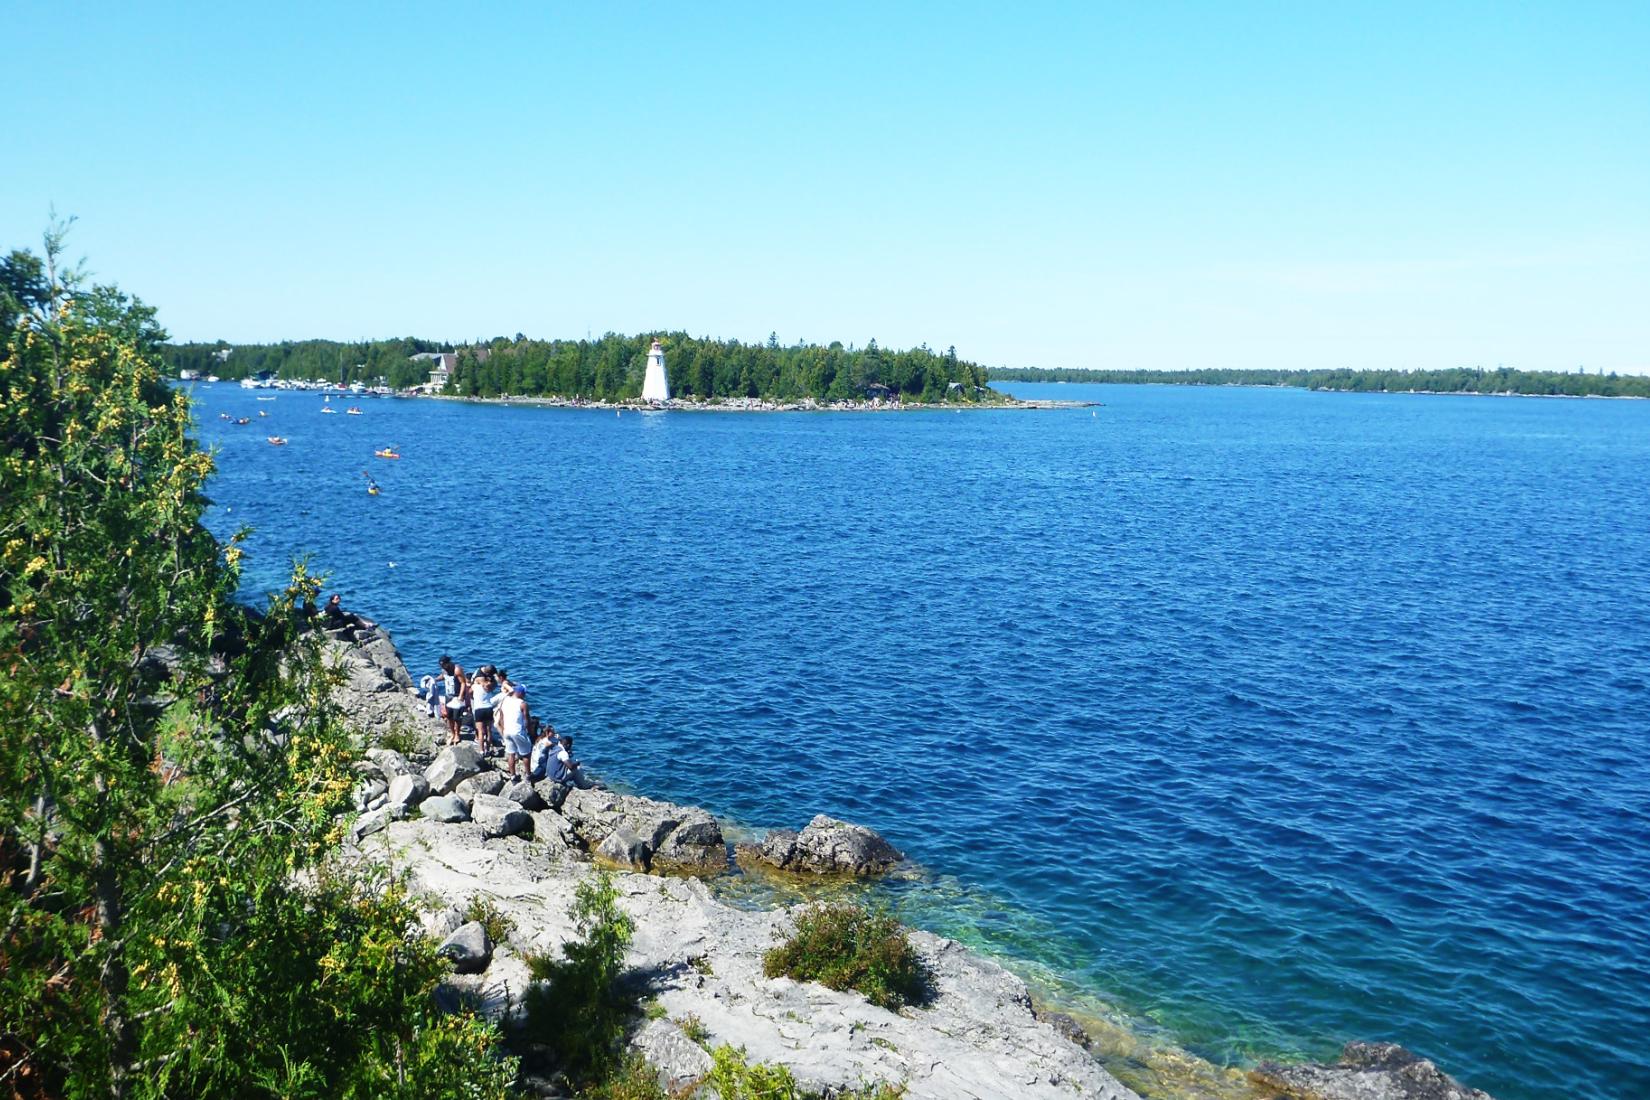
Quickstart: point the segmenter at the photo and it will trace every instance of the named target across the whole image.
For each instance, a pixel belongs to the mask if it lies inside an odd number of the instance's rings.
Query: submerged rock
[[[1341,1060],[1333,1065],[1308,1064],[1292,1065],[1264,1062],[1249,1074],[1252,1082],[1266,1089],[1279,1090],[1287,1100],[1494,1100],[1487,1093],[1462,1085],[1437,1068],[1435,1064],[1395,1044],[1352,1042],[1343,1047]]]

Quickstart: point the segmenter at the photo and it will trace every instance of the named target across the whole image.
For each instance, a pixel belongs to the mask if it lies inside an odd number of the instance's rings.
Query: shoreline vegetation
[[[650,345],[657,338],[665,347],[671,394],[683,402],[750,400],[792,405],[868,401],[956,406],[1006,404],[1010,399],[989,387],[986,367],[958,357],[954,348],[881,349],[873,338],[863,347],[799,343],[783,347],[772,334],[763,345],[691,336],[682,331],[627,335],[612,333],[586,340],[536,340],[520,334],[457,347],[414,338],[347,343],[323,340],[290,341],[264,345],[232,345],[227,342],[168,344],[161,351],[174,378],[184,373],[227,380],[254,378],[386,386],[399,393],[417,388],[441,396],[562,398],[598,402],[632,402],[640,399]]]
[[[840,343],[780,345],[775,335],[758,345],[671,332],[572,340],[536,340],[520,334],[460,346],[411,337],[357,342],[309,340],[237,345],[224,341],[165,344],[160,350],[171,373],[233,381],[251,378],[348,386],[359,383],[433,396],[505,400],[571,407],[639,407],[648,347],[654,338],[665,344],[674,409],[713,411],[792,411],[983,407],[1052,408],[1086,406],[1093,402],[1020,401],[991,387],[993,383],[1014,382],[1269,387],[1341,392],[1650,399],[1650,375],[1470,368],[1434,370],[1262,369],[1132,370],[1074,368],[990,367],[958,358],[955,349],[882,349],[873,338],[862,348]]]
[[[1322,391],[1442,395],[1545,396],[1650,399],[1650,375],[1632,375],[1470,368],[1438,370],[1267,370],[1209,369],[1180,371],[1059,368],[995,368],[989,371],[989,380],[1052,383],[1129,384],[1295,388]]]

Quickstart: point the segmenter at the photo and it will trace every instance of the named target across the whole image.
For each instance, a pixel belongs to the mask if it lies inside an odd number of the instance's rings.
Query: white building
[[[643,401],[663,403],[671,400],[662,344],[655,339],[650,347],[641,397]]]

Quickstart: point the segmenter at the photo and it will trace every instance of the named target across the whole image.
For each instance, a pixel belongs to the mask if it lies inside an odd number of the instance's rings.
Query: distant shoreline
[[[1520,393],[1515,391],[1409,390],[1361,390],[1333,387],[1305,387],[1279,383],[1221,383],[1194,381],[1179,382],[1165,381],[1135,382],[1103,381],[1085,382],[998,380],[1013,383],[1041,385],[1090,385],[1123,386],[1128,385],[1218,389],[1233,388],[1279,390],[1291,390],[1307,393],[1325,393],[1382,396],[1416,396],[1486,398],[1520,398],[1586,400],[1635,401],[1650,400],[1650,396],[1627,394],[1550,394]]]
[[[814,401],[782,402],[754,398],[737,400],[697,401],[674,399],[662,405],[636,401],[587,400],[550,396],[512,396],[490,397],[437,394],[396,394],[400,396],[457,402],[609,411],[731,413],[834,412],[874,412],[883,413],[929,411],[1045,410],[1102,407],[1102,402],[1085,400],[1017,399],[987,403],[926,404],[921,402],[843,401],[824,403]]]

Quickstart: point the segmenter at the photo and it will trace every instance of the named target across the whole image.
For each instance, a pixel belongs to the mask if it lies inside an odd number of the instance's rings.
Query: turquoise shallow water
[[[750,826],[798,825],[821,809],[876,826],[922,864],[939,888],[903,903],[916,919],[1012,955],[1223,1064],[1278,1052],[1326,1056],[1347,1038],[1395,1039],[1502,1099],[1650,1096],[1650,766],[1650,403],[1458,398],[1163,387],[1010,386],[1018,392],[1104,400],[1094,411],[762,415],[605,413],[374,399],[361,417],[320,416],[318,397],[283,393],[273,403],[221,384],[196,389],[203,437],[220,449],[213,527],[255,526],[249,587],[273,585],[293,552],[311,552],[351,606],[388,623],[416,675],[449,650],[466,664],[495,660],[531,685],[533,704],[579,736],[582,757],[652,794],[697,803]],[[219,411],[270,413],[247,428],[224,424]],[[401,447],[399,463],[370,457],[386,443]],[[386,488],[368,498],[362,468]]]

